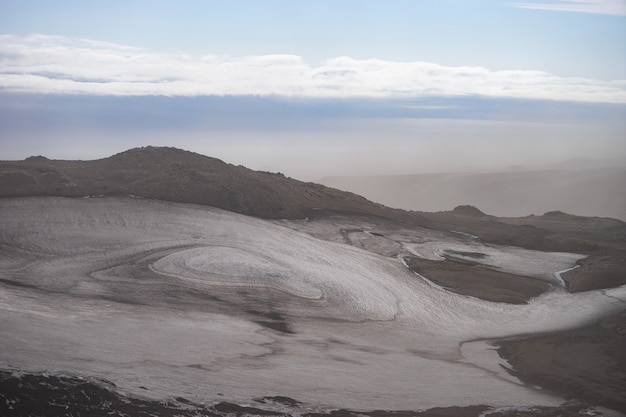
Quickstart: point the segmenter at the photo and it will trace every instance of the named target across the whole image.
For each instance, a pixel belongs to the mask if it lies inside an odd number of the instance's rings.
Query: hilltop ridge
[[[134,195],[158,200],[208,205],[243,214],[266,218],[304,218],[314,209],[331,209],[375,215],[404,217],[401,210],[394,210],[368,200],[355,194],[308,182],[304,182],[286,177],[282,174],[251,170],[245,167],[228,164],[218,159],[175,148],[147,146],[128,150],[103,159],[87,161],[50,160],[42,156],[30,157],[22,161],[0,161],[0,197],[45,196],[77,197],[94,195]]]

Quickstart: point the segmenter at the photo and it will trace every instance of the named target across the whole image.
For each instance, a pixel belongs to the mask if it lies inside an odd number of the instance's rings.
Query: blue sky
[[[513,7],[517,2],[502,0],[321,0],[316,1],[260,0],[98,1],[5,0],[0,2],[0,25],[6,33],[20,34],[41,33],[107,41],[162,52],[182,52],[195,54],[242,55],[293,54],[313,65],[327,59],[344,56],[360,59],[374,58],[397,61],[424,61],[453,66],[483,66],[493,69],[526,69],[547,71],[562,75],[606,79],[626,79],[625,27],[624,18],[626,7],[624,1],[596,3],[616,3],[610,10],[621,14],[570,13]]]
[[[58,158],[97,158],[135,146],[159,144],[182,147],[255,168],[272,169],[305,179],[338,174],[402,173],[527,163],[544,163],[581,156],[626,159],[623,133],[626,123],[626,0],[514,1],[492,0],[370,0],[88,1],[0,0],[0,121],[0,159],[20,159],[36,153]],[[380,163],[381,148],[390,160],[400,148],[405,162]],[[481,144],[499,152],[475,152],[480,137]],[[526,135],[546,144],[528,147]],[[358,155],[359,162],[345,163],[351,155]]]

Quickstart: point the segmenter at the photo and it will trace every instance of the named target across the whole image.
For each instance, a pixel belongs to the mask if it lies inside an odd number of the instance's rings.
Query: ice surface
[[[248,402],[254,397],[284,395],[317,406],[369,409],[420,409],[438,406],[482,404],[497,406],[558,404],[562,400],[528,388],[498,372],[497,358],[470,341],[566,328],[585,322],[626,305],[626,288],[572,294],[552,290],[524,305],[493,303],[452,293],[432,286],[408,270],[396,255],[411,252],[433,259],[446,251],[485,253],[484,261],[502,270],[555,281],[554,272],[571,267],[581,255],[530,251],[517,248],[486,245],[464,236],[418,229],[375,231],[374,225],[325,222],[286,222],[266,221],[205,207],[126,198],[77,199],[32,198],[0,200],[0,368],[69,373],[108,379],[125,391],[154,398],[183,397],[203,402],[227,400]]]
[[[562,283],[559,277],[555,276],[553,272],[569,268],[578,260],[585,257],[581,255],[568,253],[554,253],[531,250],[515,247],[506,247],[484,244],[475,240],[454,241],[448,240],[429,241],[421,243],[407,243],[403,247],[415,255],[432,260],[444,259],[443,254],[453,252],[455,257],[477,262],[501,271],[517,275],[527,276],[542,279],[557,285]],[[459,255],[464,252],[479,253],[485,256],[480,259]]]

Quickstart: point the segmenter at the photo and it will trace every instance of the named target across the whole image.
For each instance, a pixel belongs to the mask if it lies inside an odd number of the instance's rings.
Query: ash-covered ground
[[[26,374],[54,376],[56,385],[71,385],[74,377],[114,383],[116,393],[161,404],[181,399],[207,409],[226,403],[242,407],[261,404],[272,412],[325,413],[342,408],[371,412],[375,410],[424,410],[436,407],[471,406],[562,406],[565,398],[527,384],[506,372],[509,365],[498,356],[490,340],[580,327],[626,307],[626,287],[570,294],[557,272],[573,267],[586,256],[577,253],[547,252],[484,243],[469,234],[408,227],[380,220],[335,216],[309,220],[263,220],[208,207],[131,198],[70,199],[53,197],[0,200],[0,361],[5,381],[17,381]],[[515,304],[490,300],[438,283],[406,259],[434,262],[454,262],[505,274],[519,281],[540,282],[546,289]],[[287,406],[258,400],[277,397],[297,400]]]

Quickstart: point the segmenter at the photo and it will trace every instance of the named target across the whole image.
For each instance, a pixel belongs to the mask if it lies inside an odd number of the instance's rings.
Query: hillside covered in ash
[[[371,214],[390,212],[387,208],[370,202],[357,195],[312,183],[306,183],[289,178],[279,173],[254,171],[244,167],[228,164],[218,159],[174,148],[156,147],[145,147],[132,149],[103,159],[90,161],[73,161],[51,160],[41,156],[31,157],[23,161],[5,161],[0,164],[0,196],[7,197],[32,196],[57,196],[74,197],[108,195],[133,195],[159,200],[207,205],[243,214],[267,218],[305,218],[312,208],[347,210]]]

